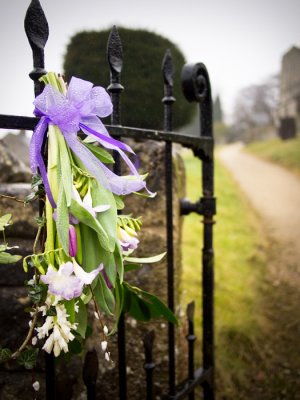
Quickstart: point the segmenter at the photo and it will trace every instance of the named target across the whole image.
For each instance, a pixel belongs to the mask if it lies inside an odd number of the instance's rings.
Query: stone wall
[[[133,146],[140,159],[141,171],[150,172],[147,181],[149,188],[158,193],[154,200],[132,195],[126,198],[126,213],[131,213],[135,216],[142,216],[143,224],[140,236],[140,246],[136,255],[143,256],[151,256],[166,251],[165,192],[164,161],[164,143],[148,142],[145,144],[135,143]],[[137,322],[130,317],[126,319],[128,394],[129,399],[145,400],[145,376],[143,368],[144,359],[143,338],[147,331],[154,330],[156,337],[154,344],[154,358],[156,365],[154,372],[156,379],[155,392],[158,399],[167,386],[167,350],[168,346],[167,331],[167,322],[158,320],[147,324]],[[0,346],[15,347],[23,338],[28,326],[28,320],[23,311],[29,301],[22,286],[26,275],[22,270],[21,262],[14,266],[1,266],[0,291],[1,322],[0,327]],[[99,326],[96,320],[92,321],[93,311],[91,308],[90,315],[93,326],[93,334],[86,342],[86,351],[96,349],[99,361],[99,371],[97,383],[97,399],[118,399],[117,348],[117,336],[112,337],[108,343],[114,363],[106,363],[100,349]],[[19,254],[25,255],[31,253],[36,229],[34,218],[38,210],[28,205],[25,209],[22,204],[6,199],[0,198],[0,208],[1,212],[12,212],[14,219],[13,229],[9,231],[9,244],[17,243],[20,245]],[[0,398],[4,400],[20,399],[24,400],[31,399],[31,373],[10,364],[0,368]],[[78,400],[86,398],[85,390],[82,379],[82,367],[85,353],[77,357],[73,357],[69,364],[61,363],[59,367],[58,384],[59,398],[66,400],[71,399]],[[126,280],[158,296],[166,303],[167,295],[166,259],[159,263],[146,265],[137,272],[129,274]],[[184,179],[183,165],[178,152],[174,151],[173,159],[174,175],[174,231],[175,253],[175,278],[176,298],[178,298],[179,277],[181,270],[180,244],[181,240],[181,219],[179,211],[179,199],[183,197]],[[17,183],[13,184],[1,184],[0,193],[22,198],[30,191],[29,184]],[[35,373],[41,383],[41,393],[39,398],[44,398],[43,359],[40,359]],[[185,354],[184,341],[181,336],[182,329],[180,329],[177,339],[178,353]],[[181,375],[180,367],[177,374]]]

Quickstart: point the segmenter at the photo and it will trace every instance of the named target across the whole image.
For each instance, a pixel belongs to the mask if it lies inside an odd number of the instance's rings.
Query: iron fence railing
[[[172,106],[175,100],[173,96],[173,68],[171,54],[167,51],[163,60],[162,68],[164,83],[164,96],[162,100],[164,107],[164,130],[160,131],[121,126],[120,97],[123,87],[120,81],[120,73],[123,65],[122,54],[122,45],[117,31],[114,27],[108,40],[107,55],[111,76],[111,81],[107,91],[111,94],[113,105],[111,124],[107,126],[112,136],[137,139],[141,141],[153,140],[165,143],[165,158],[167,249],[167,271],[168,305],[171,310],[175,311],[174,290],[174,262],[172,160],[172,147],[175,142],[193,150],[195,156],[201,160],[202,170],[202,197],[194,204],[183,198],[180,205],[182,217],[192,212],[203,216],[204,231],[203,240],[199,239],[199,247],[202,242],[202,326],[203,338],[202,342],[203,366],[197,369],[195,365],[194,354],[195,349],[194,302],[190,303],[187,308],[188,333],[186,337],[188,344],[188,368],[186,380],[177,385],[176,381],[175,333],[176,327],[171,323],[168,327],[168,375],[169,389],[162,399],[195,399],[195,387],[202,386],[204,400],[211,400],[215,399],[214,370],[214,314],[213,297],[214,293],[213,242],[213,217],[216,212],[213,183],[214,174],[211,89],[207,70],[202,63],[184,65],[181,76],[183,92],[188,101],[200,103],[200,130],[198,138],[172,131]],[[46,73],[44,66],[44,50],[49,34],[48,23],[40,4],[39,0],[31,0],[25,19],[25,29],[33,54],[33,70],[29,75],[34,83],[34,91],[36,96],[41,93],[43,86],[38,79]],[[159,378],[154,375],[155,362],[152,352],[155,345],[154,331],[150,330],[144,338],[146,392],[143,399],[154,399],[154,381]],[[120,319],[118,333],[118,348],[119,398],[123,400],[127,399],[126,355],[126,337],[124,315]],[[87,398],[91,400],[97,398],[96,385],[98,370],[97,354],[94,350],[86,353],[83,371],[83,381],[87,388]],[[10,115],[0,115],[0,128],[34,130],[39,118]],[[55,369],[53,356],[46,354],[46,400],[56,399],[55,382]],[[119,168],[118,161],[115,167],[117,172]]]

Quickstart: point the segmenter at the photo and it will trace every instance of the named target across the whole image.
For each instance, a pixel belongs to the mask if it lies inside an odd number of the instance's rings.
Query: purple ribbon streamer
[[[48,117],[42,116],[33,133],[30,145],[30,163],[32,171],[36,173],[38,167],[42,178],[47,196],[52,207],[56,209],[56,204],[53,198],[49,183],[46,169],[44,161],[42,155],[42,147],[45,134],[47,130],[49,121],[50,121]]]
[[[135,154],[131,148],[126,144],[111,137],[98,117],[105,117],[112,113],[112,105],[110,97],[104,89],[100,87],[93,87],[92,83],[78,78],[73,77],[70,82],[66,97],[51,85],[46,85],[43,92],[34,100],[35,111],[41,118],[35,129],[31,140],[30,149],[30,162],[32,171],[36,173],[38,168],[44,183],[46,193],[53,208],[57,208],[52,195],[46,169],[41,152],[44,138],[49,123],[53,123],[59,127],[68,145],[71,149],[81,160],[92,175],[107,189],[118,195],[125,195],[145,188],[150,195],[154,195],[147,188],[145,183],[134,165],[125,152]],[[98,142],[105,147],[117,151],[128,166],[134,178],[123,176],[119,176],[114,173],[99,160],[94,155],[87,147],[78,140],[77,133],[81,128],[85,133],[94,135]]]

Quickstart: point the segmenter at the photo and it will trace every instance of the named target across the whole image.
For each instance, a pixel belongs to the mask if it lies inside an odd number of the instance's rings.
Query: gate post
[[[203,196],[200,200],[202,211],[204,228],[203,235],[202,264],[202,276],[203,338],[203,368],[207,373],[207,377],[203,383],[204,400],[215,400],[214,367],[214,263],[213,240],[213,226],[214,222],[213,217],[215,213],[214,180],[214,173],[213,150],[210,156],[206,156],[200,151],[195,150],[195,155],[202,160],[202,180]],[[182,85],[184,94],[188,101],[195,101],[199,103],[200,113],[200,137],[206,137],[213,138],[212,109],[212,103],[210,82],[208,73],[205,65],[201,63],[185,65],[182,71]]]

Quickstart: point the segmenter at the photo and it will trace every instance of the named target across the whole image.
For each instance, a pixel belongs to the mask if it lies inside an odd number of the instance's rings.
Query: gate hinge
[[[200,215],[205,215],[209,216],[217,214],[216,213],[216,198],[214,197],[204,197],[200,199],[199,200],[199,201],[193,203],[191,202],[187,199],[181,199],[180,204],[180,214],[183,215],[187,215],[193,212],[194,212]]]

